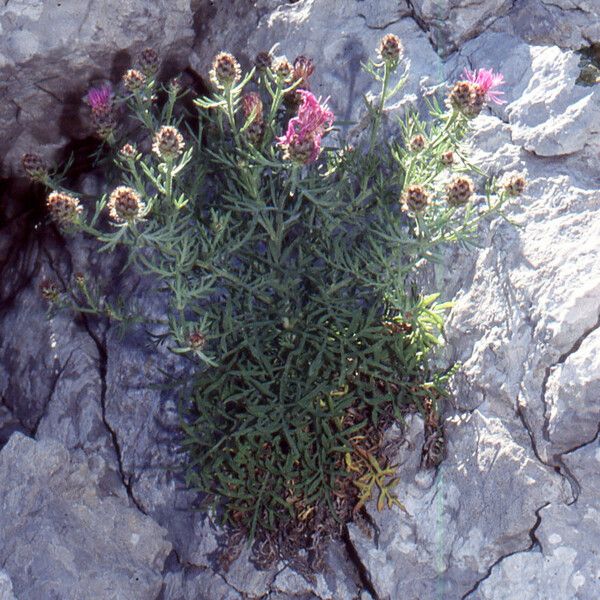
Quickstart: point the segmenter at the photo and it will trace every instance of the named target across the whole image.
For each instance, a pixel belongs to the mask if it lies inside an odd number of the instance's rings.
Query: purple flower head
[[[486,100],[499,105],[506,104],[506,102],[499,97],[505,93],[504,92],[493,89],[504,84],[504,78],[502,74],[493,72],[493,69],[482,69],[470,71],[466,68],[464,70],[464,75],[468,81],[477,85],[478,85],[485,94]]]
[[[334,118],[333,112],[329,110],[326,104],[327,99],[322,103],[310,92],[306,90],[297,90],[297,94],[301,97],[302,103],[299,108],[297,116],[289,120],[285,135],[277,138],[278,144],[286,149],[288,157],[294,157],[307,164],[315,161],[320,153],[321,145],[321,140],[327,129],[333,124]]]
[[[87,102],[93,110],[109,108],[112,104],[113,94],[112,89],[110,85],[106,85],[98,88],[91,88],[88,92],[86,98]]]

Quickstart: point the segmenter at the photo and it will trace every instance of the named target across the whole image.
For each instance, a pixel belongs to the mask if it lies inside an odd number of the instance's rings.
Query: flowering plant
[[[468,161],[460,142],[486,101],[499,102],[501,77],[483,69],[454,84],[444,109],[437,99],[430,105],[430,120],[411,113],[400,124],[400,136],[385,142],[380,134],[387,103],[405,82],[400,39],[386,34],[379,48],[380,61],[365,66],[382,86],[378,101],[368,106],[370,131],[352,146],[323,147],[322,140],[336,130],[334,113],[307,88],[316,66],[304,55],[293,63],[261,52],[253,69],[245,75],[233,55],[220,52],[211,68],[212,94],[195,99],[197,115],[177,107],[184,91],[179,82],[163,87],[164,106],[156,107],[156,61],[137,74],[127,71],[120,98],[105,88],[88,94],[91,110],[111,111],[110,135],[100,128],[119,174],[119,183],[100,198],[91,216],[85,215],[79,200],[60,188],[48,196],[48,209],[57,222],[96,237],[107,251],[125,245],[132,265],[152,276],[171,299],[164,323],[172,351],[187,356],[197,368],[182,392],[181,425],[188,457],[186,481],[214,505],[226,524],[263,542],[316,547],[315,537],[334,534],[374,496],[380,508],[402,503],[394,494],[394,468],[385,449],[384,434],[391,423],[418,409],[425,417],[427,443],[423,450],[423,466],[435,465],[444,457],[440,405],[450,373],[436,372],[427,359],[440,340],[445,304],[407,284],[420,264],[436,259],[447,243],[473,244],[480,220],[500,212],[509,197],[523,191],[523,181],[516,175],[500,190],[493,181],[478,187],[468,173],[483,173]],[[52,290],[45,295],[83,312],[109,312],[112,318],[123,319],[123,313],[95,300],[87,286],[83,296]],[[117,124],[113,109],[115,101],[130,106],[139,126]]]

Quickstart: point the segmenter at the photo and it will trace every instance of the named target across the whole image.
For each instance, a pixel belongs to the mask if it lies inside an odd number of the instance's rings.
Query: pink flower
[[[464,74],[468,81],[477,85],[482,89],[485,94],[486,100],[499,105],[507,103],[499,97],[505,93],[501,91],[495,91],[494,88],[504,84],[504,78],[502,74],[498,73],[494,74],[493,69],[482,69],[471,71],[465,68],[464,70]]]
[[[106,85],[98,88],[91,88],[88,92],[86,99],[92,110],[99,109],[106,109],[111,107],[113,95],[111,85]]]
[[[289,120],[285,135],[277,138],[278,144],[284,148],[288,157],[297,159],[306,164],[313,162],[317,159],[321,149],[320,142],[327,128],[333,125],[334,115],[325,104],[327,100],[321,104],[310,91],[300,89],[295,92],[301,97],[302,103],[298,110],[297,116]]]

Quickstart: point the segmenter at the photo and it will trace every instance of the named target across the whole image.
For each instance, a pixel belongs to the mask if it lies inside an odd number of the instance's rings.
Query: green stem
[[[369,145],[371,152],[374,147],[376,137],[380,127],[383,113],[385,106],[385,102],[387,94],[387,90],[389,83],[390,70],[388,64],[384,63],[384,72],[382,84],[382,88],[378,108],[377,108],[371,131],[370,146]]]

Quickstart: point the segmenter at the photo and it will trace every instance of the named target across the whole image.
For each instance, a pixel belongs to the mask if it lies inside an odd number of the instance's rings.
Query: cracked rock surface
[[[103,490],[88,467],[85,454],[76,457],[56,440],[36,441],[21,434],[14,434],[0,453],[0,504],[2,508],[0,515],[0,562],[10,575],[16,597],[34,600],[46,600],[50,598],[107,599],[122,600],[155,598],[161,590],[163,564],[172,547],[165,537],[166,531],[118,498]]]
[[[161,316],[161,297],[145,294],[147,282],[119,273],[122,257],[98,255],[93,244],[77,238],[64,239],[51,227],[41,226],[5,187],[0,210],[0,448],[0,498],[9,498],[9,518],[0,512],[0,599],[51,597],[43,583],[56,582],[58,598],[80,598],[71,571],[84,556],[89,591],[107,577],[142,572],[143,594],[130,576],[123,597],[166,600],[360,600],[514,600],[597,600],[600,596],[600,575],[597,545],[600,517],[600,377],[600,223],[597,217],[600,206],[600,86],[585,87],[575,84],[579,71],[576,50],[600,36],[598,0],[483,0],[476,2],[322,0],[192,1],[82,3],[64,0],[61,13],[42,1],[9,0],[0,6],[0,96],[10,94],[0,108],[5,175],[22,152],[40,144],[49,151],[86,134],[80,99],[91,82],[109,79],[116,82],[136,51],[150,44],[205,79],[215,52],[233,51],[247,68],[257,53],[280,41],[276,54],[307,54],[318,63],[311,84],[343,120],[361,119],[360,95],[377,93],[360,67],[385,32],[401,36],[411,71],[404,98],[390,111],[399,115],[424,92],[460,75],[464,67],[492,67],[505,75],[507,105],[490,107],[476,119],[472,147],[474,161],[494,176],[513,169],[525,171],[528,190],[508,211],[517,225],[498,219],[482,226],[480,251],[449,250],[446,263],[427,275],[455,304],[447,324],[447,363],[462,362],[444,424],[448,458],[433,472],[419,467],[424,425],[417,416],[408,420],[406,440],[395,456],[401,480],[397,490],[407,510],[369,511],[369,522],[349,526],[345,541],[327,549],[328,569],[310,580],[283,562],[264,572],[254,568],[245,549],[224,573],[215,559],[223,540],[208,516],[196,510],[197,499],[181,480],[176,396],[161,385],[160,369],[184,378],[187,364],[161,348],[150,347],[142,330],[128,330],[124,338],[110,323],[58,314],[49,319],[37,288],[45,276],[66,284],[75,272],[92,272],[113,291],[137,302],[148,316]],[[61,548],[58,558],[45,561],[32,554],[36,544]],[[145,544],[132,547],[132,536],[143,530]],[[93,598],[121,598],[100,590]],[[82,538],[78,519],[84,519],[87,536]],[[27,489],[37,485],[39,500]]]

